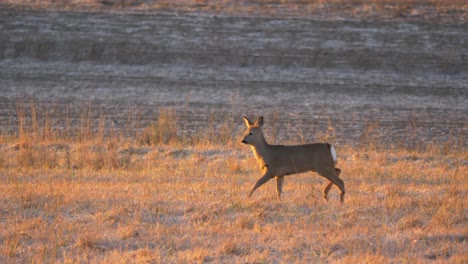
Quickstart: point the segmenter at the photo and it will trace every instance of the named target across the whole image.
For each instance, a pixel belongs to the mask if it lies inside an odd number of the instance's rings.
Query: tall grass
[[[0,143],[4,148],[16,151],[15,158],[10,160],[10,166],[29,167],[43,166],[54,168],[59,167],[67,169],[89,166],[93,168],[114,167],[118,169],[126,168],[131,169],[132,157],[135,153],[147,152],[156,147],[184,148],[188,147],[207,148],[238,148],[244,127],[237,117],[232,114],[227,114],[223,117],[213,115],[207,119],[205,124],[195,129],[187,127],[189,116],[185,115],[178,115],[174,109],[168,108],[159,109],[153,121],[147,126],[140,128],[134,126],[135,122],[129,117],[129,127],[122,129],[115,128],[106,119],[105,115],[93,112],[92,101],[83,106],[75,125],[71,125],[71,117],[67,115],[63,116],[64,120],[51,120],[49,113],[43,106],[39,106],[32,97],[29,101],[18,101],[16,107],[16,134],[1,134]],[[412,152],[417,153],[431,153],[435,155],[459,155],[465,153],[463,134],[459,133],[454,137],[451,133],[444,144],[429,142],[425,142],[416,135],[417,123],[414,117],[409,120],[408,126],[400,141],[388,141],[376,122],[369,121],[360,133],[359,142],[353,142],[352,146],[345,146],[361,152],[384,152],[388,150]],[[269,127],[267,137],[271,143],[308,143],[301,130],[295,131],[296,134],[286,133],[287,140],[278,138],[279,130],[289,127],[279,124],[282,120],[278,113],[273,113],[270,117]],[[320,141],[329,142],[333,144],[337,141],[335,127],[329,118],[326,130],[315,130],[315,138]],[[4,156],[2,164],[7,164]]]
[[[3,148],[13,151],[14,155],[7,159],[8,155],[4,155],[2,164],[9,167],[32,168],[42,167],[70,169],[89,167],[95,169],[107,168],[124,169],[134,169],[132,156],[146,153],[149,149],[157,147],[166,147],[183,148],[187,146],[208,147],[230,147],[239,142],[239,126],[234,122],[232,115],[227,115],[221,122],[217,119],[211,117],[203,128],[196,131],[187,130],[183,124],[189,120],[181,120],[174,110],[170,108],[161,108],[148,126],[141,128],[136,127],[124,128],[119,132],[107,121],[105,115],[93,113],[92,101],[84,106],[75,125],[71,125],[70,117],[65,115],[64,120],[51,120],[47,110],[42,106],[38,106],[34,99],[18,101],[16,108],[16,134],[1,134],[0,143]],[[135,124],[134,120],[129,120],[130,125]],[[60,124],[55,127],[51,124]]]
[[[184,125],[171,109],[161,109],[152,124],[129,136],[113,132],[105,126],[105,117],[96,121],[88,104],[78,124],[62,131],[55,129],[49,115],[37,110],[37,102],[18,103],[18,134],[3,134],[0,138],[0,200],[0,263],[182,263],[291,263],[431,263],[466,263],[468,259],[467,204],[467,150],[436,148],[389,148],[375,140],[371,146],[338,145],[339,164],[347,190],[345,204],[340,206],[337,189],[332,189],[329,203],[321,198],[321,189],[325,181],[313,173],[287,177],[282,201],[277,203],[274,183],[267,183],[249,200],[246,195],[251,186],[260,176],[260,171],[248,148],[238,144],[243,129],[241,120],[236,124],[229,115],[222,121],[208,121],[206,130],[190,137],[179,131]],[[330,121],[329,129],[320,137],[333,140],[334,128]],[[375,139],[370,131],[364,140]]]

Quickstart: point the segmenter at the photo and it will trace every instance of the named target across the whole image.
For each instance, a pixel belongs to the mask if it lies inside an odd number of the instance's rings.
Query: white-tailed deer
[[[343,204],[345,191],[344,186],[344,182],[338,177],[341,172],[340,168],[335,168],[337,157],[334,147],[327,143],[319,143],[287,146],[281,145],[271,145],[266,142],[262,129],[263,123],[263,117],[259,117],[254,124],[248,118],[244,117],[243,118],[247,127],[242,143],[250,145],[263,173],[263,175],[255,184],[249,194],[249,198],[256,189],[271,179],[276,177],[278,199],[280,199],[285,176],[309,171],[316,172],[330,181],[323,189],[323,197],[327,200],[328,193],[334,183],[340,190],[340,200]]]

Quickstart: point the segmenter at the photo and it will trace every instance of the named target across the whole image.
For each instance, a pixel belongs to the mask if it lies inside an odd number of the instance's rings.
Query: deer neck
[[[253,152],[255,157],[257,160],[262,170],[263,170],[265,166],[268,166],[267,159],[268,161],[268,156],[270,152],[269,149],[270,146],[264,137],[263,133],[262,132],[261,136],[256,144],[251,146]]]

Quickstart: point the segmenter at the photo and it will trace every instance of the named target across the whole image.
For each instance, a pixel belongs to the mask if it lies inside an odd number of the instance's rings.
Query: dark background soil
[[[169,109],[177,114],[182,134],[198,133],[211,124],[210,129],[217,129],[216,123],[237,122],[233,133],[242,133],[242,116],[265,116],[266,132],[269,137],[292,141],[313,141],[328,133],[333,141],[354,144],[376,139],[385,142],[406,145],[434,142],[439,143],[453,142],[457,147],[466,148],[468,135],[468,29],[461,23],[432,23],[421,21],[371,21],[351,19],[337,20],[324,20],[308,18],[157,14],[141,14],[66,12],[7,9],[0,11],[0,126],[3,133],[16,133],[19,108],[28,115],[33,102],[41,120],[48,119],[58,131],[66,126],[78,126],[86,111],[98,123],[104,116],[108,127],[130,135],[156,121],[159,111]]]

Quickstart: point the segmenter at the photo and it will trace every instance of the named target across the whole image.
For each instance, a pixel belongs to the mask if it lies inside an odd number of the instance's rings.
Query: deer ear
[[[253,124],[248,118],[244,116],[243,119],[247,127],[249,127],[253,125]]]
[[[264,126],[263,125],[263,116],[260,116],[256,121],[254,125],[260,127]]]

